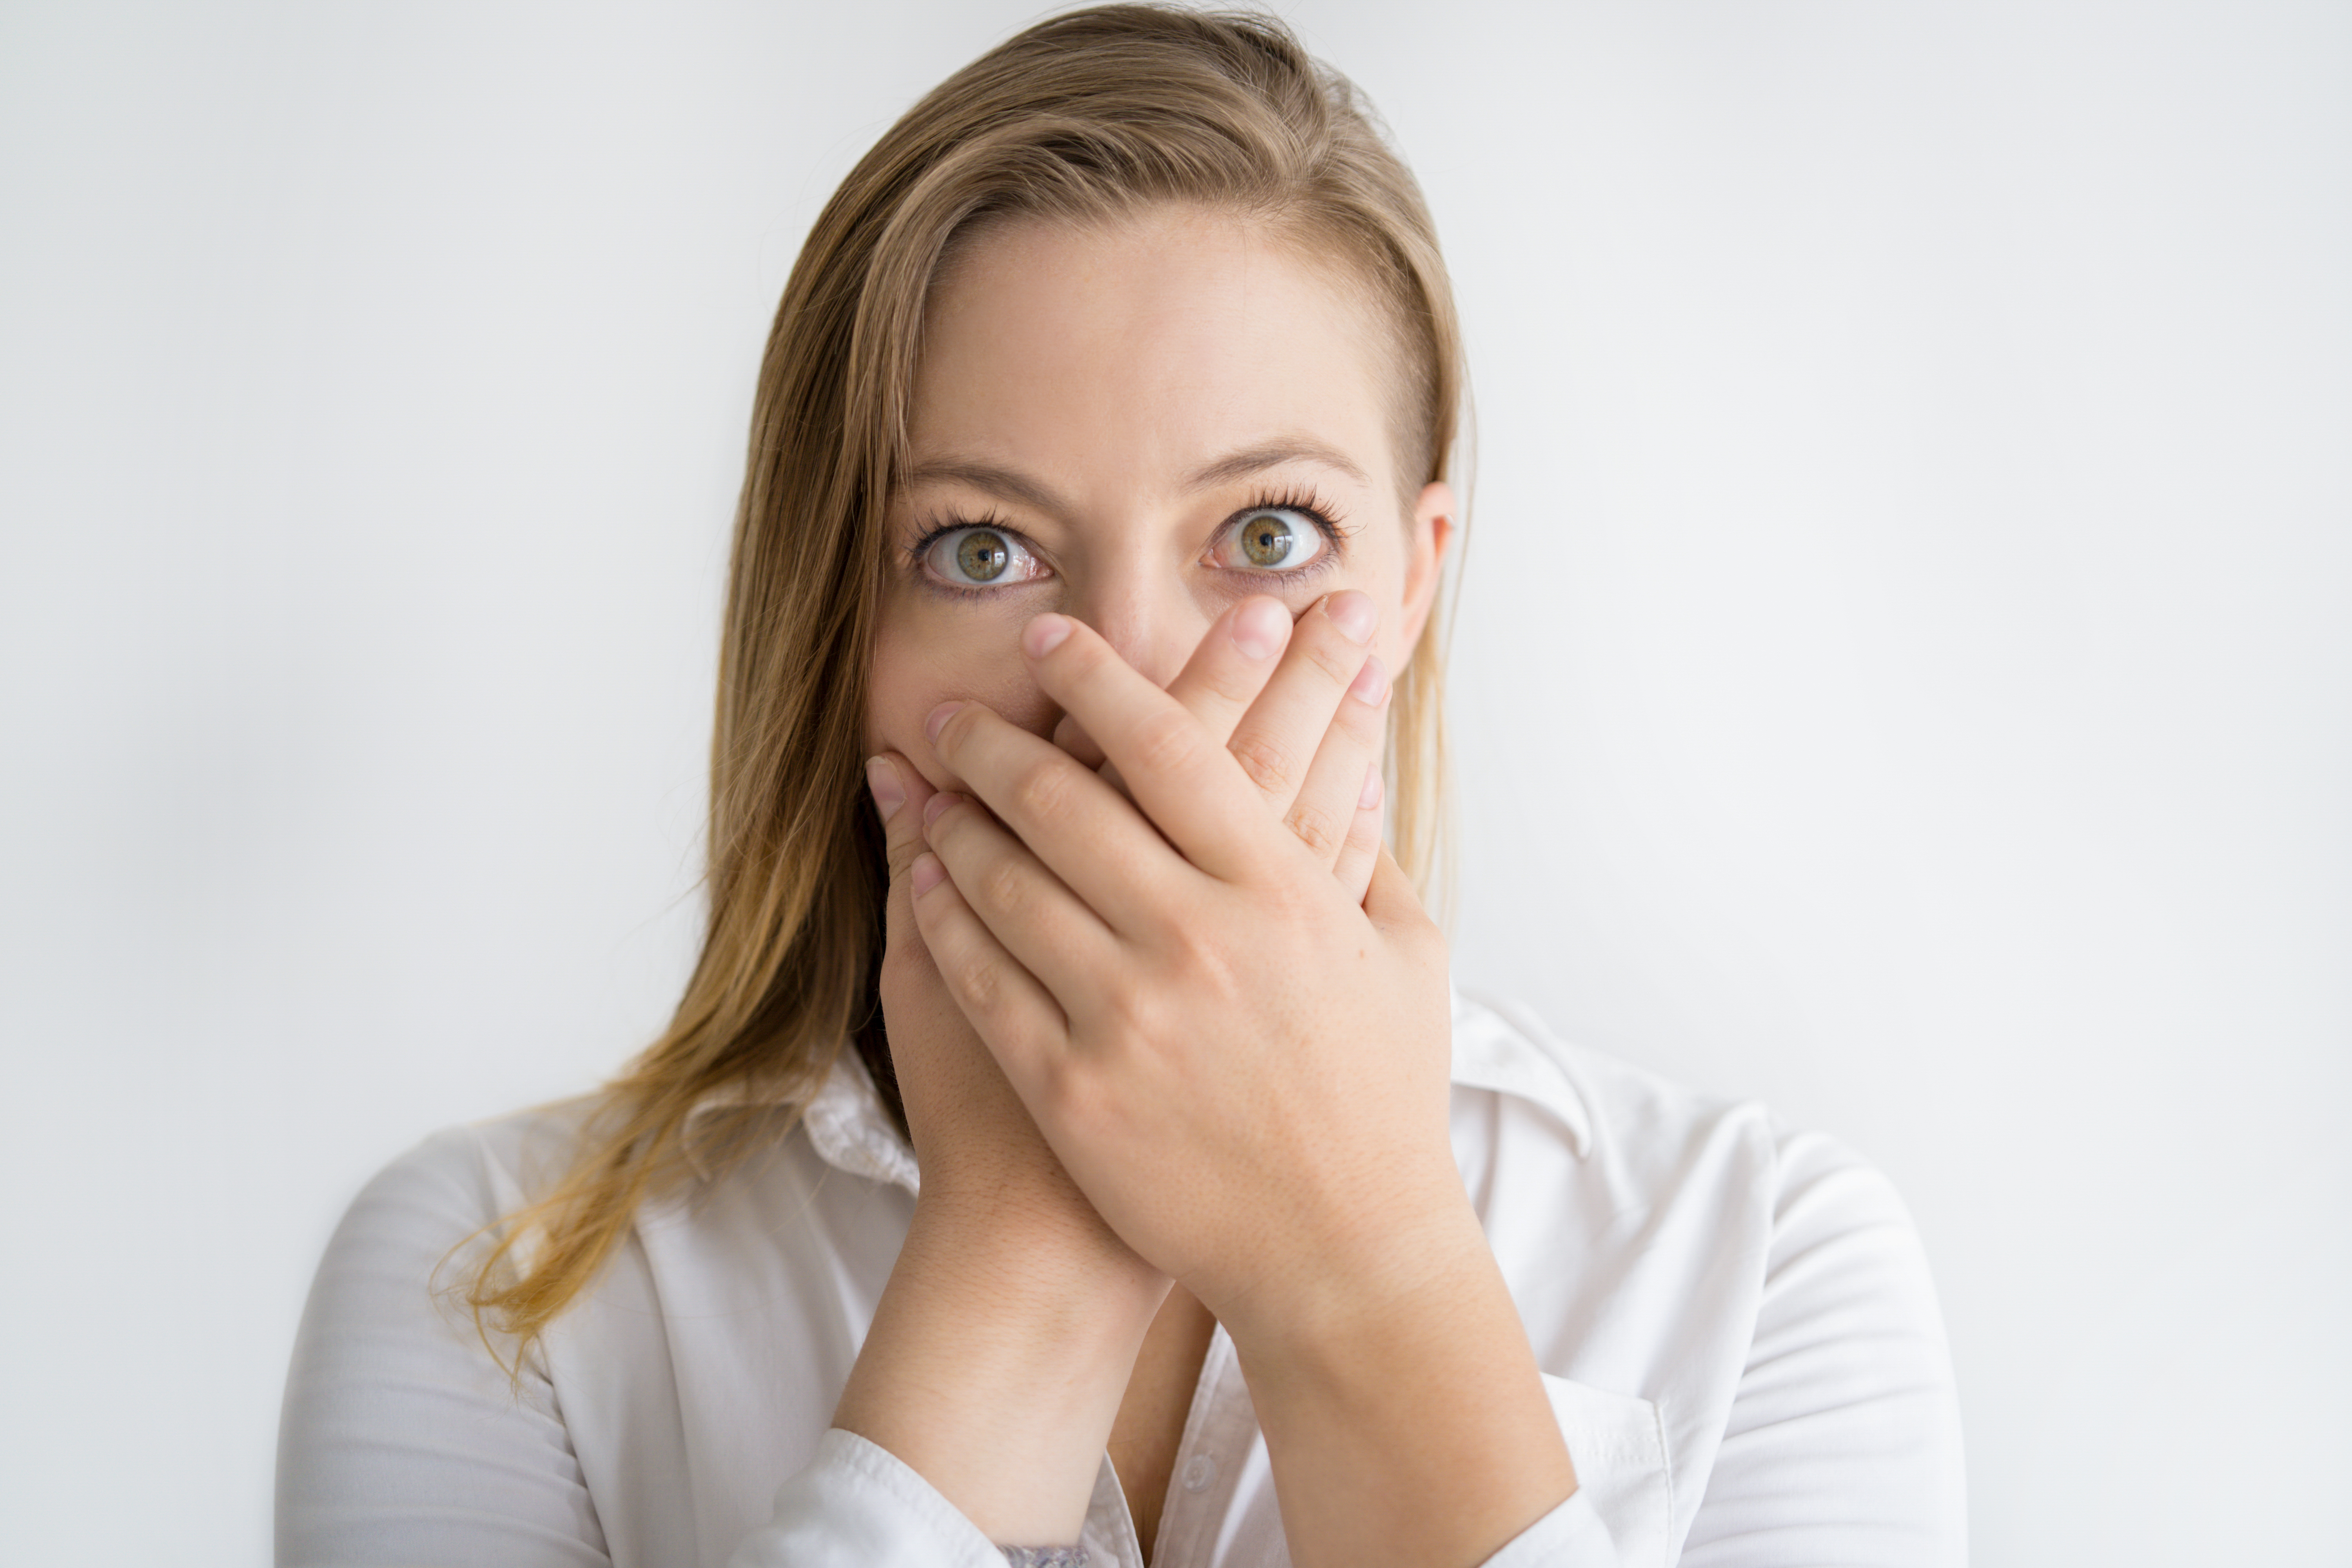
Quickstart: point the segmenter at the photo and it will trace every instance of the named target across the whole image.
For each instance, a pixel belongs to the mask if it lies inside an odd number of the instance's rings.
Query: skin
[[[1292,1555],[1299,1563],[1476,1563],[1566,1497],[1576,1482],[1525,1336],[1454,1167],[1446,1133],[1448,1033],[1444,944],[1379,842],[1378,758],[1389,681],[1425,625],[1455,506],[1447,487],[1399,485],[1382,327],[1360,291],[1237,218],[1167,208],[1111,226],[1013,224],[973,242],[930,299],[872,678],[867,729],[893,868],[882,1001],[924,1182],[908,1237],[835,1419],[905,1459],[999,1542],[1075,1541],[1107,1444],[1149,1549],[1213,1317],[1232,1333],[1267,1439]],[[1289,576],[1255,568],[1233,525],[1292,492],[1308,492],[1342,532]],[[1024,553],[985,589],[954,592],[951,547],[915,553],[927,528],[988,521]]]

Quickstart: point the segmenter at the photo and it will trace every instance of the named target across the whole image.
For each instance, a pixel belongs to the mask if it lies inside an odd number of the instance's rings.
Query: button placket
[[[1173,1485],[1166,1503],[1153,1560],[1154,1568],[1199,1568],[1207,1563],[1220,1535],[1234,1488],[1255,1433],[1255,1413],[1229,1337],[1220,1326],[1213,1335],[1180,1447]]]

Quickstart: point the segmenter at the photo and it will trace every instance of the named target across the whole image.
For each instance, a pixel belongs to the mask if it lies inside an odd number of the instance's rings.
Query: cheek
[[[1374,562],[1360,563],[1365,569],[1350,574],[1344,585],[1369,594],[1380,607],[1381,620],[1372,647],[1393,680],[1411,658],[1412,645],[1406,641],[1405,608],[1403,603],[1403,559],[1402,550],[1382,551]]]
[[[893,750],[906,756],[934,787],[956,787],[961,783],[936,757],[925,734],[924,723],[940,704],[951,700],[975,700],[1032,732],[1046,735],[1060,716],[1030,679],[1018,643],[1023,619],[994,615],[988,608],[899,603],[886,605],[870,672],[866,742],[869,753]]]
[[[1384,605],[1381,627],[1375,640],[1375,649],[1392,686],[1410,660],[1412,647],[1405,642],[1402,609]]]

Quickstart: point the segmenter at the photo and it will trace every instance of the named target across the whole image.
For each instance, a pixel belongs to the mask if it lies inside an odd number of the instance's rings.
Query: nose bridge
[[[1104,637],[1129,664],[1162,686],[1172,679],[1198,641],[1200,618],[1181,575],[1155,560],[1149,550],[1130,547],[1096,555],[1072,583],[1064,609]]]

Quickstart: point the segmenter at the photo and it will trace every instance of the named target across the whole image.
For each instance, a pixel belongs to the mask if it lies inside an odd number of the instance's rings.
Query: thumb
[[[1370,881],[1362,905],[1365,916],[1386,941],[1391,954],[1444,977],[1450,971],[1448,945],[1444,932],[1424,908],[1412,883],[1389,850],[1383,846],[1371,870]]]
[[[896,752],[883,752],[868,759],[866,765],[869,792],[884,830],[889,879],[895,894],[913,860],[924,849],[923,808],[936,792],[907,759]]]
[[[1423,904],[1412,883],[1386,846],[1382,845],[1371,868],[1369,885],[1363,900],[1364,912],[1376,927],[1393,933],[1420,928],[1434,934],[1437,929]]]

